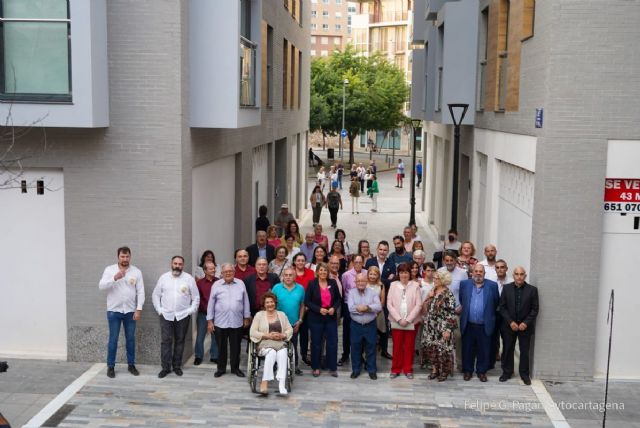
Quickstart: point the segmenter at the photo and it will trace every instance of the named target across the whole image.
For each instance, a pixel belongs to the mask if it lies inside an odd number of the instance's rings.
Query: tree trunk
[[[355,136],[353,136],[350,134],[348,134],[349,146],[349,165],[352,165],[354,162],[354,142]]]
[[[325,147],[325,141],[326,135],[325,131],[322,131],[322,136],[323,146],[323,150],[327,149]]]

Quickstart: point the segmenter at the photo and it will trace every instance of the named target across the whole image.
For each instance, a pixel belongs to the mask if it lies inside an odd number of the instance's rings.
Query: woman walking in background
[[[373,179],[371,186],[368,191],[368,195],[372,198],[372,205],[371,212],[377,212],[377,199],[379,192],[378,181],[377,183],[377,178],[374,174]]]
[[[360,195],[361,187],[356,178],[352,178],[351,182],[350,189],[349,188],[351,198],[352,206],[352,214],[356,214],[355,213],[359,214],[359,207],[358,203]]]
[[[322,209],[326,204],[326,200],[324,195],[319,185],[316,185],[313,190],[310,196],[310,202],[313,212],[313,224],[314,226],[320,222],[320,218]]]

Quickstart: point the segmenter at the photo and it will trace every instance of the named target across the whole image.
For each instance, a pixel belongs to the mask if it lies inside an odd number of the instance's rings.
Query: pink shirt
[[[320,287],[321,301],[321,307],[324,308],[330,308],[331,306],[331,293],[329,287],[324,288]]]
[[[403,292],[404,291],[407,304],[407,315],[406,320],[410,323],[416,323],[421,313],[422,303],[420,287],[415,282],[411,281],[408,284],[405,290],[399,281],[395,281],[390,286],[387,298],[387,306],[389,313],[389,318],[395,322],[399,322],[401,318],[400,314],[400,310]]]

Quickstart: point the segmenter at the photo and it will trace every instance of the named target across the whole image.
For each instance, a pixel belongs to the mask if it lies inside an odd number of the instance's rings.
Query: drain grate
[[[74,405],[65,404],[44,423],[41,427],[56,427],[77,407]]]
[[[437,422],[428,422],[424,423],[424,428],[439,428],[442,426]]]

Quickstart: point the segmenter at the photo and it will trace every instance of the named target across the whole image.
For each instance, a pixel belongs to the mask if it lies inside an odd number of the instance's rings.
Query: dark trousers
[[[329,207],[330,217],[331,221],[331,225],[336,225],[337,223],[338,207],[334,208]]]
[[[215,327],[215,336],[218,347],[218,359],[217,370],[220,372],[225,372],[227,363],[227,348],[229,345],[230,353],[230,364],[231,372],[235,372],[239,369],[241,345],[243,331],[243,327],[235,328],[227,328]]]
[[[309,327],[307,317],[305,317],[300,327],[298,332],[300,345],[300,354],[301,358],[307,358],[309,349]]]
[[[319,223],[322,209],[322,205],[318,203],[317,203],[312,207],[313,213],[313,222],[314,224]]]
[[[513,375],[514,367],[514,353],[516,341],[518,339],[520,352],[519,371],[520,376],[529,376],[530,372],[529,367],[529,359],[531,335],[530,331],[520,331],[514,332],[508,325],[503,325],[502,331],[504,348],[501,361],[503,373],[509,376]]]
[[[293,333],[293,334],[290,340],[294,348],[294,351],[293,355],[295,363],[293,367],[298,368],[299,367],[299,363],[298,344],[298,339],[300,330],[299,329],[298,333]]]
[[[358,180],[360,181],[360,187],[361,192],[365,192],[364,191],[365,180],[363,179]]]
[[[499,313],[496,313],[496,327],[493,334],[490,354],[489,367],[494,369],[496,361],[496,356],[500,349],[501,329],[502,319]]]
[[[345,303],[342,304],[343,328],[343,335],[342,346],[343,344],[342,359],[344,360],[348,359],[350,354],[351,338],[351,325],[352,323],[349,311],[348,305]]]
[[[491,350],[491,340],[492,336],[485,334],[484,325],[480,324],[467,323],[465,331],[462,335],[462,350],[463,372],[468,373],[474,373],[474,364],[476,374],[485,374],[489,366],[489,354]]]
[[[422,181],[422,174],[420,173],[415,174],[417,175],[417,187],[419,187]]]
[[[323,335],[326,339],[326,359],[325,357],[326,367],[331,371],[337,371],[337,320],[326,315],[324,320],[309,322],[311,337],[311,365],[313,370],[319,370],[321,365],[321,358],[323,339]]]
[[[377,331],[375,318],[373,321],[363,325],[357,322],[353,321],[350,324],[350,335],[352,355],[352,370],[355,374],[361,372],[363,345],[365,346],[366,354],[366,368],[369,373],[376,373],[377,369],[376,364],[376,356],[375,352]]]
[[[167,321],[163,316],[160,316],[161,332],[161,362],[163,370],[169,370],[173,367],[174,369],[182,367],[182,360],[183,356],[185,339],[189,328],[190,317],[186,317],[179,321],[175,320],[171,321]]]
[[[124,326],[126,348],[127,362],[130,366],[135,364],[135,340],[136,322],[133,318],[134,312],[124,313],[109,311],[107,311],[107,315],[109,332],[107,359],[107,367],[114,367],[116,358],[118,341],[121,325]]]

